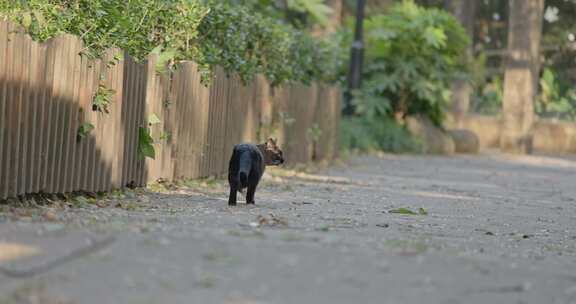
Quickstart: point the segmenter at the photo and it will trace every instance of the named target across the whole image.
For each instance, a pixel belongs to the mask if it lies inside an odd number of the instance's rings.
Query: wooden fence
[[[196,64],[182,61],[170,75],[156,72],[156,58],[152,55],[142,62],[137,62],[117,49],[108,50],[102,59],[92,60],[81,55],[84,46],[77,37],[69,35],[60,36],[41,44],[33,41],[18,27],[6,22],[0,22],[0,199],[35,193],[64,193],[78,191],[98,192],[130,186],[140,186],[161,179],[167,180],[216,176],[225,173],[233,145],[242,142],[255,142],[269,135],[278,137],[288,162],[292,164],[331,159],[336,155],[340,109],[340,92],[338,88],[317,84],[309,86],[287,85],[272,89],[262,76],[245,85],[235,75],[229,76],[221,69],[216,69],[210,87],[202,86]],[[140,128],[150,130],[156,154],[155,160],[138,156]],[[100,87],[111,91],[108,113],[93,110],[93,102]],[[83,137],[79,137],[79,128],[89,124],[95,127]],[[150,125],[149,118],[156,116],[160,122]]]

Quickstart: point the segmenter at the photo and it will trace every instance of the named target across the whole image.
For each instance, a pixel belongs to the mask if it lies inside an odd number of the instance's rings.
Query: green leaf
[[[96,127],[90,123],[84,123],[80,125],[77,131],[77,141],[82,141],[80,140],[88,136],[88,134]]]
[[[418,212],[416,212],[408,208],[396,208],[398,209],[393,209],[388,212],[391,213],[395,214],[412,215],[428,215],[428,213],[424,208],[420,208],[419,207]]]
[[[35,18],[38,23],[39,27],[45,27],[46,23],[46,19],[44,17],[43,13],[39,10],[35,10],[33,13]]]
[[[171,136],[170,133],[164,132],[163,131],[160,135],[159,139],[162,140],[169,140]]]
[[[429,26],[431,27],[426,28],[423,34],[423,37],[426,42],[430,45],[435,48],[440,48],[445,46],[447,37],[446,36],[443,29]]]
[[[162,74],[167,72],[167,69],[168,63],[176,58],[179,52],[175,49],[171,48],[164,49],[163,45],[159,45],[153,49],[149,54],[153,54],[157,55],[156,68],[157,72]]]
[[[389,213],[397,214],[412,215],[417,215],[417,213],[407,208],[399,208],[395,209],[389,210]]]
[[[147,128],[140,127],[139,130],[139,143],[142,144],[148,144],[148,145],[153,143],[153,140]]]
[[[371,39],[375,39],[388,40],[396,38],[399,35],[396,31],[384,28],[376,28],[375,30],[371,32]]]
[[[143,157],[148,157],[154,159],[155,159],[155,150],[153,144],[153,139],[150,134],[149,129],[147,128],[140,127],[139,130],[139,138],[138,153],[140,157],[145,158]]]
[[[161,124],[161,121],[156,114],[153,113],[149,115],[148,120],[149,125]]]
[[[153,50],[152,48],[152,51],[150,51],[150,54],[158,55],[162,52],[163,46],[161,45],[156,46]]]
[[[106,88],[105,84],[101,83],[100,83],[97,91],[94,96],[92,101],[93,109],[94,110],[103,113],[109,113],[109,111],[108,107],[111,103],[112,102],[113,94],[115,94],[115,91],[111,89]]]
[[[23,25],[25,29],[29,29],[32,23],[32,16],[30,12],[24,12],[22,15],[22,25]]]
[[[153,146],[142,146],[140,152],[141,152],[141,156],[145,157],[149,157],[150,158],[155,159],[155,150]]]
[[[328,23],[328,15],[332,14],[333,10],[328,6],[323,3],[323,0],[288,0],[287,4],[289,8],[299,12],[306,13],[310,14],[313,18],[319,22],[320,24],[325,25]]]

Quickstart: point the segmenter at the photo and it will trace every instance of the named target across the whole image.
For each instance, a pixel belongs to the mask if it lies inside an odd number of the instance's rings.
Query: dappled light
[[[576,169],[576,157],[569,157],[564,158],[560,157],[543,156],[533,155],[499,155],[497,156],[491,156],[494,160],[507,161],[513,163],[521,164],[526,165],[538,167],[559,168],[567,169],[571,170]]]
[[[39,249],[35,247],[23,244],[15,243],[0,242],[0,263],[3,263],[20,259],[27,257],[36,255],[40,253]]]

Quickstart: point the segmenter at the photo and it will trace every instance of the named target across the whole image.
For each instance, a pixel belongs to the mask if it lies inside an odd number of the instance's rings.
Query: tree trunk
[[[531,153],[533,140],[534,102],[537,93],[540,65],[539,52],[542,29],[542,17],[544,5],[544,0],[510,0],[510,17],[508,35],[508,55],[505,72],[503,106],[503,121],[500,147],[503,151],[515,153]]]
[[[341,23],[342,12],[343,0],[326,0],[326,5],[330,7],[332,10],[332,12],[329,17],[328,24],[326,25],[325,32],[329,33],[333,33],[337,30]]]
[[[314,36],[319,37],[323,37],[335,32],[341,24],[342,18],[343,4],[343,0],[325,0],[325,4],[331,8],[332,10],[331,14],[328,17],[328,23],[324,26],[316,25],[312,31]]]
[[[469,83],[463,79],[456,79],[452,85],[452,95],[451,102],[456,128],[462,128],[463,120],[466,114],[468,113],[470,105],[470,96],[472,89]],[[457,18],[465,29],[467,33],[472,39],[474,34],[474,25],[478,3],[479,0],[470,0],[466,1],[460,0],[447,0],[445,4],[447,9]],[[467,50],[467,56],[472,59],[473,53],[473,43],[471,43]]]

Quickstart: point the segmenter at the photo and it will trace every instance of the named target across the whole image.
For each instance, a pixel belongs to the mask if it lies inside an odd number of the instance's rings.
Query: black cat
[[[234,147],[233,153],[229,163],[229,168],[228,177],[230,188],[229,200],[228,202],[229,206],[235,206],[237,202],[237,192],[242,192],[243,189],[247,188],[246,199],[246,204],[255,204],[254,195],[258,184],[267,166],[284,164],[284,160],[282,152],[278,147],[274,139],[270,138],[265,143],[257,145],[251,144],[239,144]]]

